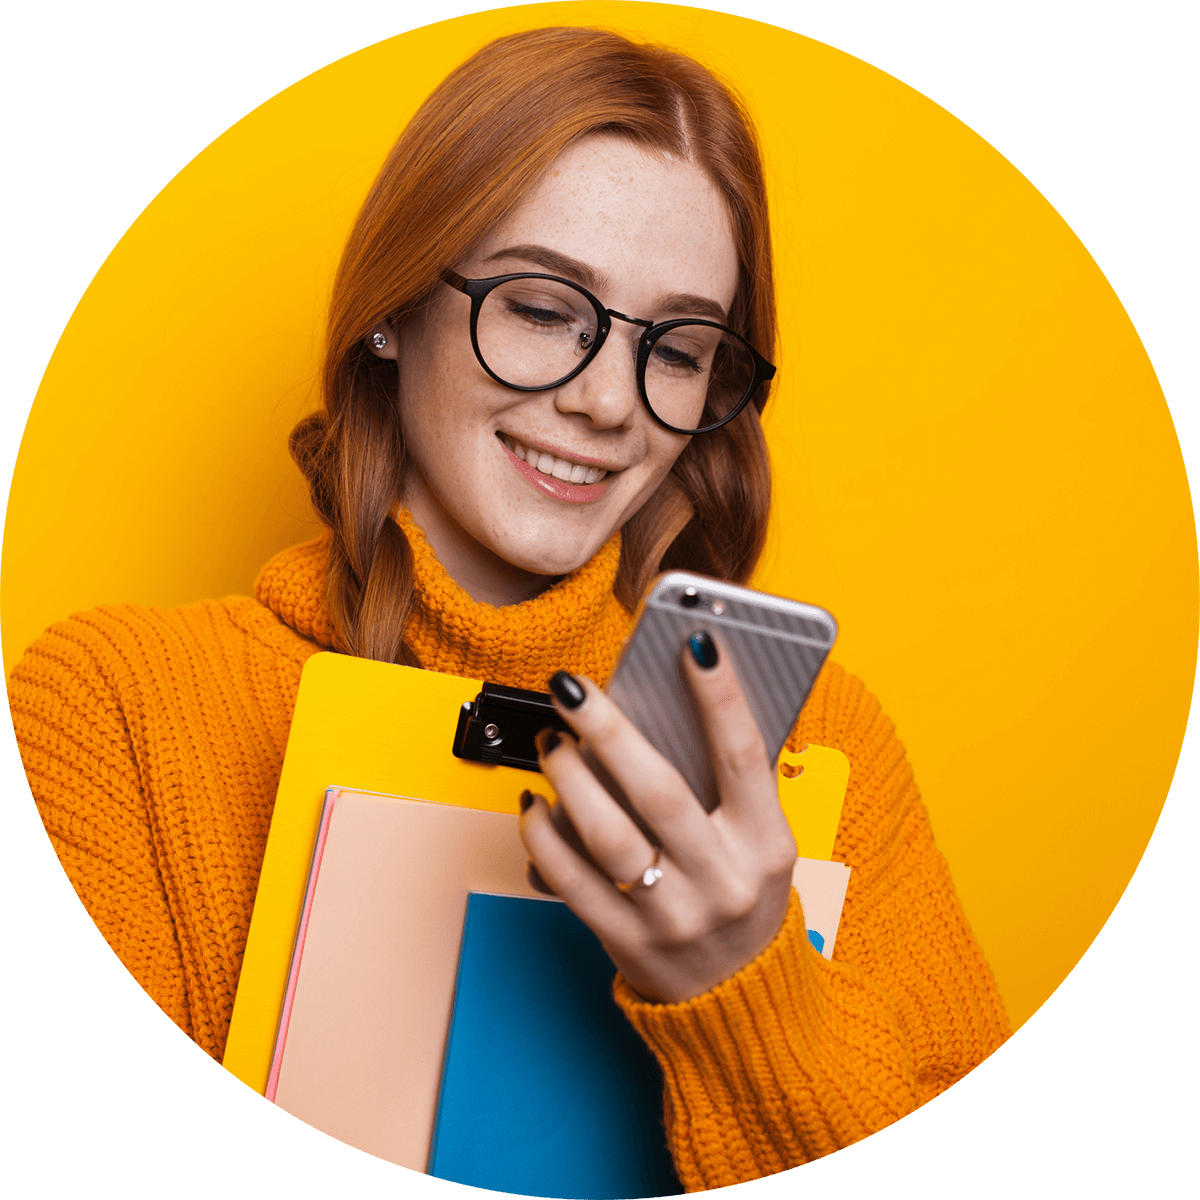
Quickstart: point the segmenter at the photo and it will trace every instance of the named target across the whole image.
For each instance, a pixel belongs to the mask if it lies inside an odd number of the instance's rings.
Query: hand
[[[558,797],[554,811],[542,796],[522,796],[521,835],[539,875],[595,933],[629,984],[650,1001],[683,1001],[707,991],[751,961],[773,940],[786,915],[797,848],[779,803],[774,769],[728,657],[704,634],[696,653],[717,661],[705,669],[685,646],[682,664],[703,722],[721,802],[713,813],[707,814],[678,771],[659,753],[594,683],[561,673],[552,681],[556,708],[581,741],[546,730],[539,738],[539,765]],[[627,798],[645,831],[608,792],[580,754],[580,741]],[[662,876],[652,885],[620,889],[614,881],[635,881],[656,860]],[[563,696],[579,701],[572,708],[562,702]]]

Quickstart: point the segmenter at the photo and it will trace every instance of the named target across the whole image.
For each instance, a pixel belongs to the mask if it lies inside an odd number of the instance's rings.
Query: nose
[[[612,329],[603,346],[581,374],[556,390],[554,403],[559,412],[584,414],[595,429],[614,429],[631,427],[641,406],[636,377],[636,339],[641,330],[629,331],[618,325]]]

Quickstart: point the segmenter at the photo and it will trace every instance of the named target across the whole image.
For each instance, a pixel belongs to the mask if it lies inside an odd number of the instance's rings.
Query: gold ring
[[[653,861],[635,880],[628,882],[614,881],[615,886],[622,894],[626,894],[639,887],[651,888],[662,878],[663,873],[658,865],[660,858],[660,851],[656,849]]]

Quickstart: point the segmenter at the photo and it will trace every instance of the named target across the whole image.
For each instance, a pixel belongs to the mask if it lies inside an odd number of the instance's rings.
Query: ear
[[[384,359],[397,360],[399,355],[399,340],[397,332],[390,322],[380,322],[368,332],[364,340],[367,347],[375,356]]]

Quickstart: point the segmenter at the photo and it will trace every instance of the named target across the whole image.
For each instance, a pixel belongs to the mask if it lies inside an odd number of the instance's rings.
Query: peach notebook
[[[313,882],[305,903],[266,1098],[332,1136],[404,1167],[425,1171],[433,1129],[444,1048],[452,1010],[459,948],[469,890],[538,897],[525,881],[527,855],[519,839],[514,816],[416,800],[330,789],[313,864]]]

